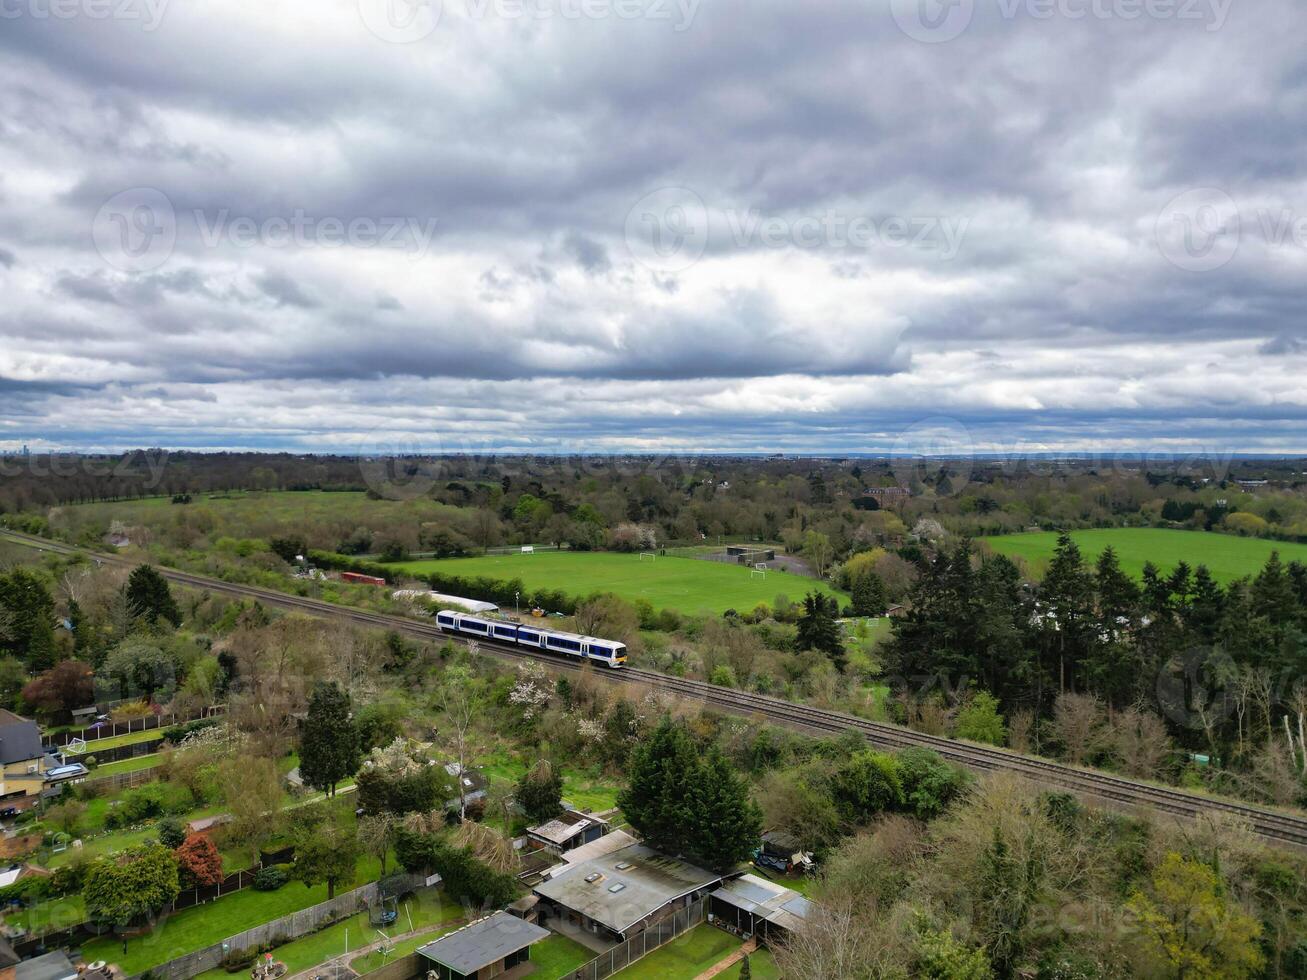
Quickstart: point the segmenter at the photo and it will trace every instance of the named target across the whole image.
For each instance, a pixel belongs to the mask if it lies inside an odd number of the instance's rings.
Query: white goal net
[[[656,561],[657,556],[655,553],[645,552],[639,553],[639,560],[643,561],[647,560],[652,561]]]

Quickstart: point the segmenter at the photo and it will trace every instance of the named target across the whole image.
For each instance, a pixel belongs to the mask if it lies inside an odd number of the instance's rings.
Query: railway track
[[[1042,785],[1072,792],[1124,809],[1149,809],[1179,818],[1194,819],[1205,813],[1226,813],[1248,823],[1255,832],[1270,842],[1307,850],[1307,818],[1234,801],[1208,797],[1005,751],[927,734],[842,713],[634,668],[595,672],[609,681],[642,684],[702,702],[724,712],[752,717],[819,734],[836,734],[855,729],[876,747],[892,749],[924,746],[950,761],[980,772],[1014,772]],[[184,586],[244,598],[253,598],[270,606],[402,633],[422,639],[467,642],[440,631],[433,623],[335,605],[327,602],[162,567],[158,570],[171,581]],[[17,543],[58,554],[88,556],[107,564],[132,567],[136,562],[114,555],[106,555],[11,531],[1,531],[0,535]],[[477,640],[478,649],[508,660],[534,659],[557,669],[579,672],[581,664],[528,649]]]

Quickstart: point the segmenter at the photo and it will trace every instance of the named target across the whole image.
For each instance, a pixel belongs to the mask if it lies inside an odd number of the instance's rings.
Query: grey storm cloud
[[[1307,15],[1294,0],[1189,5],[1208,19],[1142,16],[1034,17],[1026,4],[977,4],[968,28],[947,43],[924,43],[895,21],[891,4],[702,2],[682,30],[656,19],[471,18],[449,3],[433,34],[413,44],[388,44],[343,2],[230,8],[167,4],[156,26],[120,19],[7,18],[0,40],[0,289],[0,386],[0,433],[112,443],[330,447],[348,440],[341,417],[317,406],[353,404],[375,430],[481,432],[510,446],[581,434],[624,449],[677,441],[731,448],[850,449],[889,444],[916,420],[943,414],[991,444],[1031,432],[1050,445],[1177,438],[1299,448],[1307,338],[1300,316],[1307,284],[1307,63],[1299,49]],[[1229,237],[1175,250],[1209,231],[1212,199],[1238,208]]]

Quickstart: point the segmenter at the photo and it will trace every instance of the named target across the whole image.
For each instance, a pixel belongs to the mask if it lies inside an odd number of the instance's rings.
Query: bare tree
[[[466,818],[466,801],[463,774],[466,770],[472,750],[473,724],[481,709],[481,698],[475,679],[466,667],[454,666],[445,671],[444,681],[438,700],[444,727],[447,731],[447,740],[458,767],[457,779],[459,791],[459,815],[461,820]]]
[[[1113,716],[1110,737],[1110,742],[1113,753],[1127,774],[1140,778],[1155,778],[1165,764],[1173,749],[1164,723],[1159,716],[1138,706],[1132,706]]]
[[[1031,710],[1022,708],[1011,712],[1008,719],[1008,743],[1010,748],[1019,753],[1028,754],[1037,750],[1034,743],[1035,716]]]
[[[781,974],[789,980],[865,980],[882,975],[890,957],[889,945],[876,933],[872,922],[860,915],[852,896],[833,896],[813,905],[801,928],[787,934],[784,940],[773,945],[773,953]]]
[[[1074,764],[1082,764],[1098,747],[1102,724],[1104,720],[1104,710],[1102,702],[1095,695],[1064,692],[1058,696],[1054,706],[1053,727],[1067,760]]]
[[[400,825],[398,817],[387,811],[382,811],[372,815],[364,815],[358,819],[357,830],[358,842],[365,852],[379,858],[381,866],[381,875],[385,877],[387,859],[396,831]]]

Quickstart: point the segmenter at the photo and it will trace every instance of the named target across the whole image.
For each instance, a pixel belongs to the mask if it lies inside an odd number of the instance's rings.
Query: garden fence
[[[87,790],[98,793],[103,792],[109,792],[136,787],[155,780],[159,778],[155,767],[149,767],[144,769],[128,772],[117,773],[81,780],[79,784]]]
[[[701,899],[598,956],[567,976],[566,980],[604,980],[696,926],[704,922],[706,918],[707,899]]]
[[[310,934],[366,909],[378,900],[395,896],[421,888],[427,879],[420,875],[396,875],[360,887],[328,901],[252,928],[213,945],[167,962],[148,971],[155,980],[185,980],[220,966],[227,957],[281,944]],[[152,936],[128,942],[150,943]]]
[[[209,708],[183,716],[170,713],[165,715],[149,715],[122,722],[104,722],[98,726],[61,732],[45,736],[45,743],[60,749],[75,738],[79,738],[88,743],[88,752],[93,743],[99,740],[132,733],[164,728],[212,717],[216,717],[222,713]]]
[[[79,753],[66,752],[67,761],[84,761],[89,756],[94,756],[97,764],[101,765],[157,753],[166,741],[161,737],[144,741],[100,749],[96,749],[89,743],[85,752]]]

